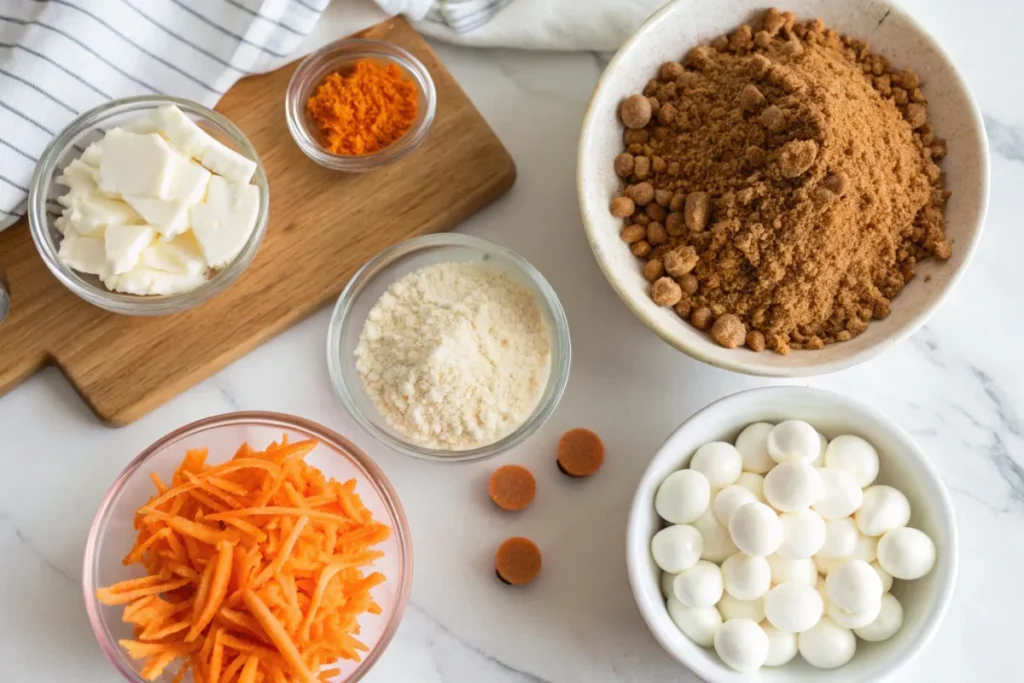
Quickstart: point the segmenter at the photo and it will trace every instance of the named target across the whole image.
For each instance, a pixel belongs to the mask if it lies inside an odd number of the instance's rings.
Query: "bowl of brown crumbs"
[[[988,147],[978,105],[950,57],[916,21],[887,0],[799,0],[775,9],[753,0],[706,3],[676,0],[651,17],[616,54],[597,85],[583,124],[578,155],[578,195],[587,236],[598,263],[617,293],[642,321],[673,346],[702,361],[734,371],[767,376],[804,376],[835,371],[865,361],[918,330],[960,280],[979,242],[988,196]]]

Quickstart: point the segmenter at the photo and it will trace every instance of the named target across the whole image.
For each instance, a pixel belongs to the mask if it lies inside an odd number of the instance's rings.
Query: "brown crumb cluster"
[[[612,213],[625,219],[621,235],[633,254],[646,261],[643,271],[655,303],[670,307],[723,346],[788,353],[791,348],[814,349],[861,334],[872,319],[888,317],[891,301],[914,275],[917,262],[931,256],[948,259],[952,248],[944,233],[943,212],[948,195],[938,161],[946,155],[946,143],[932,132],[920,81],[915,72],[893,68],[862,41],[835,33],[818,19],[797,23],[792,12],[765,11],[760,30],[747,25],[688,52],[682,63],[666,62],[641,93],[630,95],[620,105],[625,151],[614,159],[615,172],[627,185],[611,203]]]

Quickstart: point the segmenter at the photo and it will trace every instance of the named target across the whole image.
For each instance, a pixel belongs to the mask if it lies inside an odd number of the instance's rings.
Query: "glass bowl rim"
[[[339,297],[332,313],[327,336],[327,359],[329,372],[336,394],[347,411],[365,431],[385,445],[403,454],[427,461],[453,464],[483,460],[497,456],[522,442],[537,431],[553,414],[567,387],[571,363],[571,344],[568,319],[555,290],[535,267],[515,251],[489,240],[459,233],[438,233],[414,237],[388,247],[361,267],[351,279]],[[425,448],[395,437],[381,428],[359,408],[342,372],[341,334],[356,300],[368,284],[380,273],[374,272],[388,266],[400,257],[430,249],[446,247],[462,247],[484,254],[499,254],[539,290],[538,305],[546,309],[554,322],[554,334],[560,363],[551,369],[542,397],[553,387],[546,401],[539,402],[527,419],[514,430],[494,443],[467,450],[449,450]]]
[[[356,669],[345,679],[345,683],[354,683],[362,678],[375,664],[390,644],[401,622],[410,597],[414,567],[411,530],[403,507],[396,491],[380,467],[359,447],[333,430],[317,422],[289,414],[266,411],[239,411],[216,415],[191,422],[170,432],[147,447],[120,472],[103,497],[89,528],[83,555],[82,589],[87,616],[96,639],[107,658],[124,678],[132,683],[145,683],[127,663],[127,658],[118,645],[108,637],[95,595],[96,590],[94,566],[101,533],[106,527],[111,506],[122,491],[127,482],[149,458],[165,447],[193,434],[220,427],[249,424],[280,427],[308,433],[336,450],[344,452],[363,473],[383,502],[393,520],[393,534],[398,546],[399,563],[402,576],[396,593],[394,610],[379,639]]]

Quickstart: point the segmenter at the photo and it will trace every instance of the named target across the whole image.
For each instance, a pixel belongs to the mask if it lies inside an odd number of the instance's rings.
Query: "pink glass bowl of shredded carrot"
[[[343,437],[317,424],[291,416],[268,413],[236,413],[207,418],[178,429],[146,449],[120,475],[104,499],[90,529],[84,558],[83,583],[87,612],[99,644],[115,667],[132,683],[315,683],[359,680],[379,658],[396,631],[409,596],[412,574],[412,554],[407,521],[393,488],[373,461]]]

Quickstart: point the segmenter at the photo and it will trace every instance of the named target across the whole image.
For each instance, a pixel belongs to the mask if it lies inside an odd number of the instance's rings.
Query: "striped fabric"
[[[488,22],[491,18],[513,0],[441,0],[433,3],[431,8],[426,17],[427,21],[446,26],[456,33],[465,33],[482,26]]]

